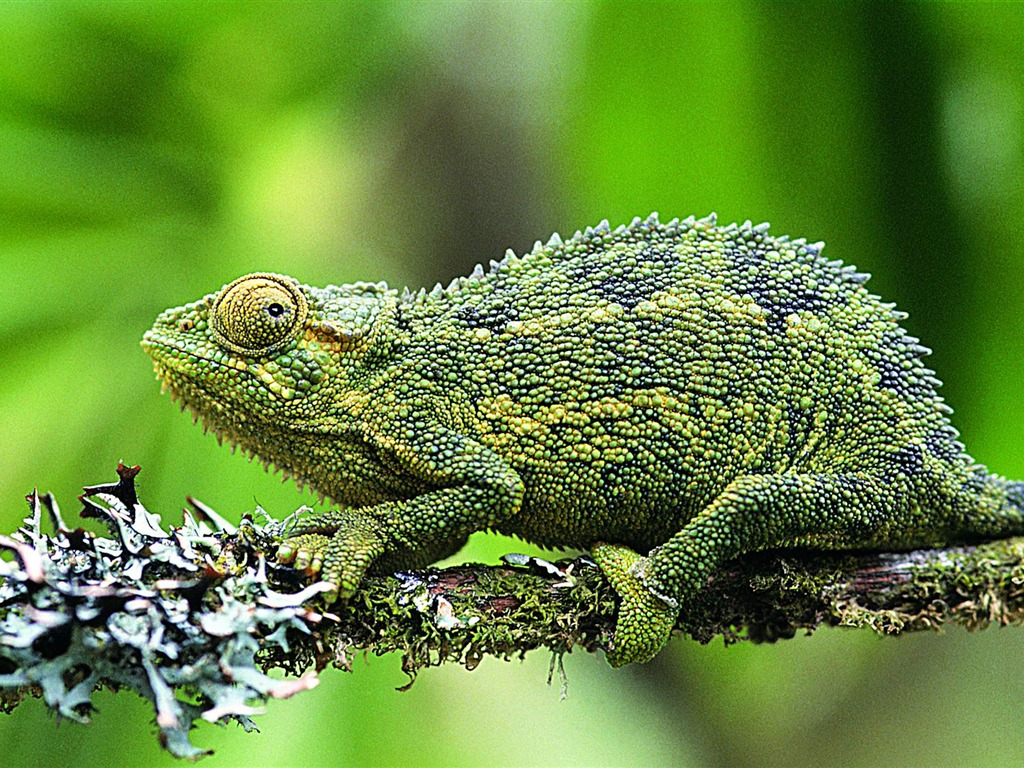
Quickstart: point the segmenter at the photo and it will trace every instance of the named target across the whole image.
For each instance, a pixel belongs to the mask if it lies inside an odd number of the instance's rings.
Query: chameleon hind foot
[[[667,642],[678,615],[678,606],[670,604],[653,592],[642,582],[649,560],[626,546],[602,543],[591,548],[592,556],[621,599],[611,648],[606,651],[606,659],[611,666],[618,667],[631,663],[643,663],[653,658]]]

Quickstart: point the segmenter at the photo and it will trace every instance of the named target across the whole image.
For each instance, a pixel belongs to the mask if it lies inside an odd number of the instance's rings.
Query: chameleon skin
[[[905,316],[864,289],[865,274],[821,256],[821,245],[769,235],[767,225],[718,226],[714,217],[662,223],[656,215],[613,230],[604,222],[563,242],[557,235],[521,257],[514,254],[431,292],[401,292],[370,282],[316,289],[268,272],[246,276],[194,303],[164,312],[142,341],[166,387],[218,434],[343,507],[301,520],[278,556],[335,584],[342,599],[353,594],[366,570],[420,567],[457,551],[473,531],[495,530],[547,546],[590,549],[622,598],[609,661],[616,665],[649,659],[665,644],[679,611],[726,559],[768,548],[904,549],[1024,533],[1024,486],[991,474],[966,454],[936,388],[940,384],[920,360],[928,351],[898,325]]]

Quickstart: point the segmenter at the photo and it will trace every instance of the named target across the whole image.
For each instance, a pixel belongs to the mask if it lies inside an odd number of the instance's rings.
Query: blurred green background
[[[53,490],[72,515],[80,485],[109,480],[118,459],[143,465],[140,490],[148,506],[173,522],[187,493],[234,518],[259,503],[280,516],[311,499],[200,433],[160,392],[137,340],[162,308],[198,298],[248,270],[280,270],[313,284],[365,279],[430,286],[557,231],[566,234],[606,217],[616,224],[657,209],[666,218],[716,210],[724,220],[770,220],[775,231],[827,241],[826,253],[874,273],[873,289],[912,313],[907,325],[928,344],[965,441],[978,458],[1004,474],[1024,477],[1024,11],[1020,5],[573,3],[106,3],[9,2],[0,6],[0,503],[2,531],[16,527],[31,487]],[[357,660],[353,676],[328,670],[319,689],[270,706],[257,736],[204,724],[194,738],[217,752],[207,765],[349,765],[1006,766],[1024,761],[1024,636],[1016,629],[879,639],[863,632],[823,631],[772,646],[702,646],[682,638],[644,668],[613,671],[598,656],[568,656],[569,699],[545,684],[548,658],[426,671],[408,694],[396,658]],[[143,701],[105,694],[92,726],[55,725],[37,700],[0,719],[0,754],[7,765],[171,765],[156,743]],[[491,560],[524,544],[477,536],[463,557]]]

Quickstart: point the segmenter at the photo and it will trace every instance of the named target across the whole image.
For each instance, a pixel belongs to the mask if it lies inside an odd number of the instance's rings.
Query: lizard
[[[665,645],[681,610],[725,561],[750,552],[782,548],[901,550],[1024,534],[1024,485],[991,473],[965,452],[934,374],[921,360],[929,351],[899,325],[908,316],[866,289],[867,274],[822,255],[822,244],[770,234],[768,224],[719,224],[715,216],[663,222],[655,214],[612,229],[606,220],[564,240],[556,234],[520,256],[514,252],[434,290],[402,291],[367,281],[316,289],[274,272],[245,275],[193,303],[164,311],[142,341],[165,388],[217,434],[336,503],[340,508],[302,518],[279,547],[277,559],[330,583],[328,600],[350,598],[366,572],[425,566],[458,551],[471,533],[490,529],[549,547],[588,549],[620,598],[606,659],[614,666],[650,660]]]

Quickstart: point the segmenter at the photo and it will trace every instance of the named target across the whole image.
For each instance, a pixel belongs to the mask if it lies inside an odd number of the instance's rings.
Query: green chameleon
[[[521,257],[514,254],[433,291],[401,292],[373,282],[315,288],[270,272],[247,275],[196,302],[164,312],[142,341],[166,387],[216,432],[343,507],[301,520],[277,556],[336,585],[329,598],[352,596],[366,571],[418,567],[455,553],[474,531],[495,530],[547,546],[588,548],[622,599],[608,659],[614,665],[648,660],[665,645],[679,612],[723,562],[747,552],[784,547],[902,549],[1024,533],[1024,485],[991,474],[966,454],[937,390],[939,383],[919,359],[929,352],[898,325],[906,316],[863,288],[867,275],[821,256],[821,245],[769,235],[767,225],[717,225],[714,217],[662,223],[654,216],[611,230],[606,221],[563,242],[557,235]]]

